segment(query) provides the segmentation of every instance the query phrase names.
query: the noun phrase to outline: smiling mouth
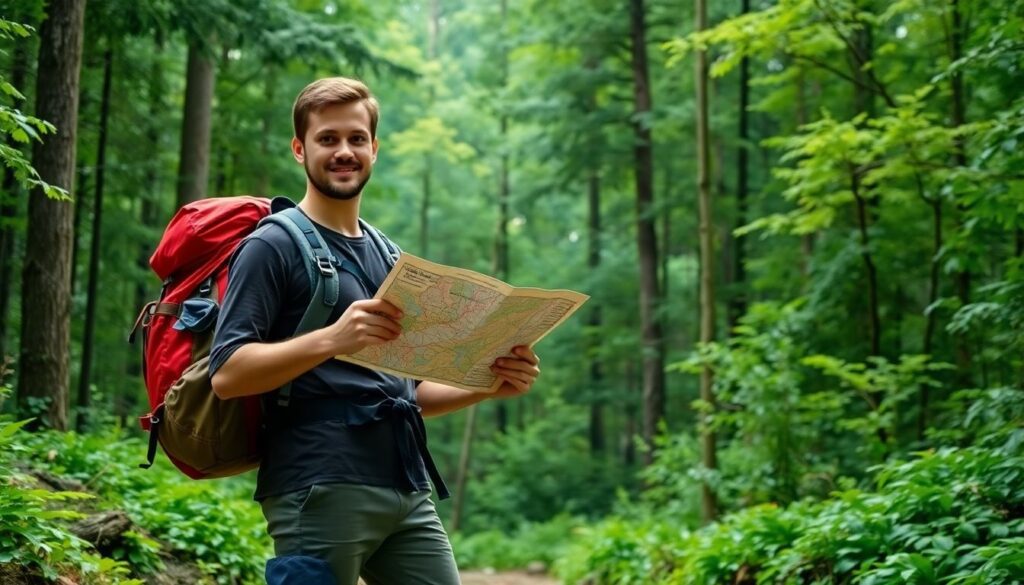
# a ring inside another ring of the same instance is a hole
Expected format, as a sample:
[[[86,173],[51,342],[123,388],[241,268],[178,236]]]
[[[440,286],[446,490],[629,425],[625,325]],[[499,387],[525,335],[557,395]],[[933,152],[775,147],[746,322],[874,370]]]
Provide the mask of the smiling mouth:
[[[331,174],[344,177],[354,174],[359,170],[359,167],[349,166],[340,166],[338,167],[330,167],[328,170]]]

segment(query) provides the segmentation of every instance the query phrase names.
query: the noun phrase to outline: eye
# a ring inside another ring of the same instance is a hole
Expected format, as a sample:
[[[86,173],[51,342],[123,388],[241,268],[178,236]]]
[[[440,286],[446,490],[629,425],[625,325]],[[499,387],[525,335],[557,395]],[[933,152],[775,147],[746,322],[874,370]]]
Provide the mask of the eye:
[[[366,137],[362,135],[357,135],[350,138],[353,143],[361,144],[365,142],[366,142]]]
[[[318,139],[319,144],[331,144],[335,142],[336,141],[335,137],[329,135],[327,136],[323,136]]]

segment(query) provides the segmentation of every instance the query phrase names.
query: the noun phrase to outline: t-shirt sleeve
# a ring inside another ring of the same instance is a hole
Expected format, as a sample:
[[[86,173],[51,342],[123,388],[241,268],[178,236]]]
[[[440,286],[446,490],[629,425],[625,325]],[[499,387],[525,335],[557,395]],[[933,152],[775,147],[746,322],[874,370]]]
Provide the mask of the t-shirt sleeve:
[[[211,377],[239,347],[251,343],[268,341],[275,320],[283,303],[287,288],[287,272],[283,257],[267,242],[259,238],[250,237],[242,243],[232,256],[229,264],[228,289],[222,301],[210,356],[209,373]]]

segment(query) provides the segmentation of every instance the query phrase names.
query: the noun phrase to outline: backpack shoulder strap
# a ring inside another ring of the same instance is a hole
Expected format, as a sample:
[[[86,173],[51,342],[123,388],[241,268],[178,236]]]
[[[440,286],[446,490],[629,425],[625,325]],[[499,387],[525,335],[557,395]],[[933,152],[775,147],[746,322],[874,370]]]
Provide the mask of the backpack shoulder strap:
[[[366,232],[374,243],[375,247],[384,259],[387,266],[391,269],[396,264],[401,254],[401,249],[379,230],[360,218],[359,223],[362,230]]]
[[[311,221],[297,208],[291,207],[265,217],[260,223],[271,223],[281,226],[291,237],[300,250],[311,286],[312,293],[309,304],[295,331],[296,336],[312,331],[325,325],[338,301],[340,290],[339,278],[332,262],[332,256],[326,243]],[[290,383],[281,388],[278,393],[278,405],[287,406],[290,398]]]

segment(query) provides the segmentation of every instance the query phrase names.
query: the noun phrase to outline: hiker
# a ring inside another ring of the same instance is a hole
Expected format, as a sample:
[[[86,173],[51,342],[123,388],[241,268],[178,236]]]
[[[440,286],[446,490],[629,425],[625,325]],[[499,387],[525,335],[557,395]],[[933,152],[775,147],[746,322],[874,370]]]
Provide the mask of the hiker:
[[[254,496],[261,504],[278,557],[313,557],[327,562],[338,585],[354,585],[360,575],[371,585],[458,584],[459,578],[450,543],[431,499],[430,480],[440,498],[448,494],[427,449],[422,417],[442,415],[488,399],[516,397],[529,391],[539,375],[538,358],[530,348],[516,347],[490,367],[502,383],[496,394],[474,393],[433,382],[407,380],[332,358],[396,339],[401,334],[401,308],[372,297],[390,268],[359,219],[360,200],[377,157],[378,102],[361,81],[340,77],[315,80],[298,95],[293,108],[292,156],[306,169],[306,192],[297,207],[313,222],[334,257],[331,264],[345,263],[349,271],[339,271],[340,295],[327,324],[307,334],[293,337],[313,294],[304,259],[294,241],[279,224],[264,225],[243,241],[232,257],[229,270],[230,283],[218,319],[209,368],[214,392],[223,399],[267,393],[291,385],[286,407],[267,399],[267,433]]]

